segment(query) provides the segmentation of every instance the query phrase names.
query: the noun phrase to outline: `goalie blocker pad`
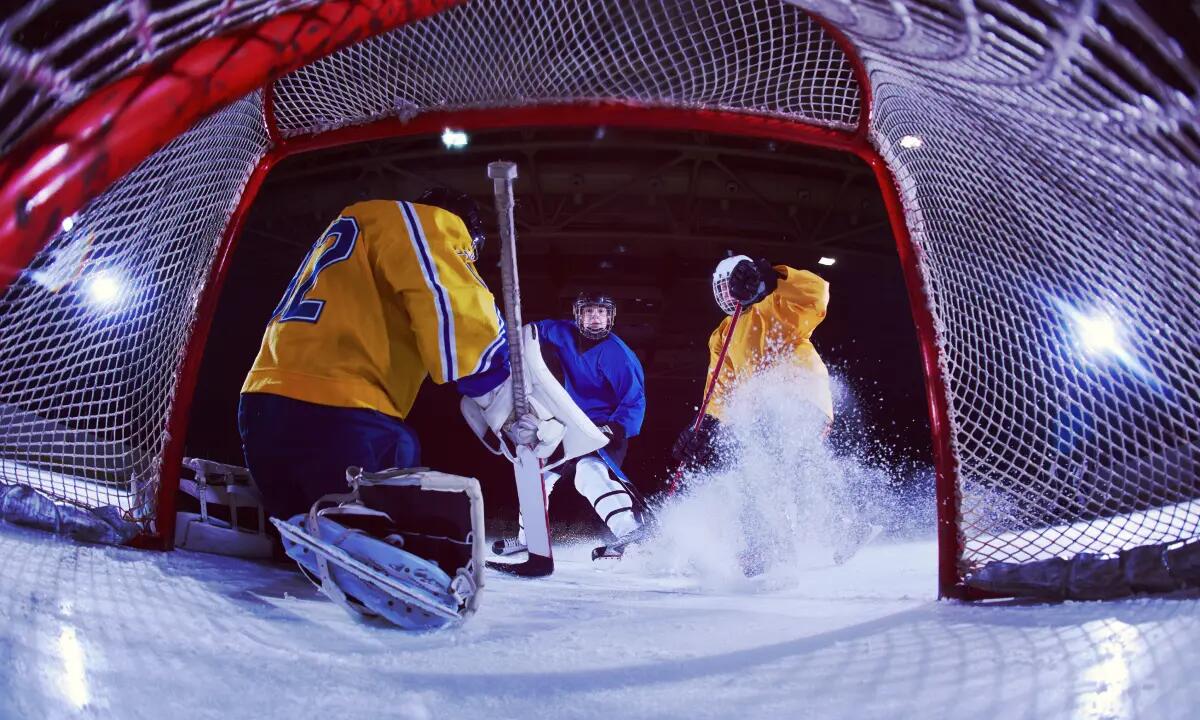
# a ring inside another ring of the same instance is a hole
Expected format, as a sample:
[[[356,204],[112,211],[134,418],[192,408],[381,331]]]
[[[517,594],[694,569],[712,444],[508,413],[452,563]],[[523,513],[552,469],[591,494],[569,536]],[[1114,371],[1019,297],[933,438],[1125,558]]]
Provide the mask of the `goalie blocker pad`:
[[[351,493],[321,497],[307,515],[299,515],[286,522],[274,517],[270,520],[281,532],[286,552],[324,594],[352,614],[384,619],[406,630],[430,630],[462,622],[477,609],[483,582],[483,499],[476,480],[423,469],[389,470],[372,474],[353,467],[346,470]]]
[[[579,408],[549,369],[543,358],[536,326],[530,324],[523,327],[524,380],[530,409],[539,418],[538,443],[534,448],[534,455],[543,462],[543,470],[550,470],[568,461],[596,451],[607,445],[609,439]],[[512,415],[512,382],[505,382],[498,387],[492,396],[485,399],[461,398],[460,407],[466,421],[476,435],[490,451],[515,462],[515,452],[502,431]]]

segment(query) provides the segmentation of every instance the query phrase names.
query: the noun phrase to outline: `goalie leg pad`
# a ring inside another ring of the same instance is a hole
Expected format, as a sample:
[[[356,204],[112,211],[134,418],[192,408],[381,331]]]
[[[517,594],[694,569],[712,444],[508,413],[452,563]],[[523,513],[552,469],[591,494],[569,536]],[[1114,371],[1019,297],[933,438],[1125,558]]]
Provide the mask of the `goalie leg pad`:
[[[351,613],[369,617],[381,617],[406,630],[429,630],[460,622],[477,610],[483,582],[483,501],[477,480],[418,468],[367,472],[355,466],[345,470],[350,493],[323,496],[305,515],[297,515],[289,522],[270,518],[283,537],[285,549],[325,595]]]
[[[434,563],[361,531],[349,528],[328,517],[317,517],[317,532],[315,536],[305,529],[306,515],[297,515],[287,524],[275,521],[281,532],[286,552],[325,593],[351,611],[366,616],[380,616],[406,630],[428,630],[443,627],[458,620],[458,602],[447,590],[451,585],[451,578]],[[323,581],[319,558],[323,556],[326,561],[330,580],[341,592],[331,593]],[[358,564],[345,563],[343,555],[353,559]]]

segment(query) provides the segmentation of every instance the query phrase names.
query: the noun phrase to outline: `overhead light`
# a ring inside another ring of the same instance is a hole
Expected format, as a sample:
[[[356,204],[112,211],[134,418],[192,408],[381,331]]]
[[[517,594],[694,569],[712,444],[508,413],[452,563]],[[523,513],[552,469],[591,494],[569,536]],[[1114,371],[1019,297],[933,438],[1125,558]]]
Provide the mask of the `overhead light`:
[[[1075,339],[1075,345],[1085,356],[1098,361],[1114,358],[1126,366],[1140,373],[1146,371],[1133,355],[1126,341],[1127,333],[1119,319],[1106,311],[1098,309],[1082,310],[1058,299],[1056,303],[1067,320]]]
[[[1110,317],[1102,313],[1094,313],[1089,315],[1079,314],[1074,317],[1076,334],[1083,348],[1091,354],[1096,355],[1120,354],[1123,350],[1116,322]]]
[[[923,143],[923,141],[921,137],[914,135],[904,135],[899,141],[900,147],[907,149],[915,149],[921,147]]]
[[[69,215],[62,220],[61,225],[63,232],[70,232],[73,228],[75,224],[75,220],[74,215]]]
[[[89,275],[84,284],[88,302],[94,307],[101,309],[110,309],[120,304],[125,291],[124,285],[119,275],[109,270],[99,270]]]
[[[818,264],[825,266],[831,266],[836,263],[836,259],[831,257],[823,256],[818,259]]]
[[[459,149],[467,146],[469,142],[469,135],[464,131],[445,128],[442,134],[441,139],[444,145],[448,149]]]

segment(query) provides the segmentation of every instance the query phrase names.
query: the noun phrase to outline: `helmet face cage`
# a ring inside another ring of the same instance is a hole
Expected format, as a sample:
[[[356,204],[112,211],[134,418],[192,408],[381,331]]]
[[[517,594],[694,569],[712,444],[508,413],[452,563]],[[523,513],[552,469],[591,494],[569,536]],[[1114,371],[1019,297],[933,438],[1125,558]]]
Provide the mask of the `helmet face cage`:
[[[729,290],[729,279],[734,269],[741,261],[751,259],[743,254],[726,258],[719,263],[713,273],[712,284],[714,297],[720,309],[728,315],[733,315],[738,304],[732,297]]]
[[[729,291],[729,278],[726,276],[718,279],[714,277],[713,286],[714,296],[718,305],[723,312],[728,315],[732,315],[735,311],[736,307],[736,302],[732,297]]]
[[[573,305],[573,311],[576,326],[581,335],[589,339],[602,339],[610,333],[614,324],[616,311],[615,304],[611,298],[605,295],[581,294],[575,301]],[[604,327],[600,329],[593,329],[586,327],[583,321],[583,311],[589,307],[602,307],[606,309],[607,321]]]

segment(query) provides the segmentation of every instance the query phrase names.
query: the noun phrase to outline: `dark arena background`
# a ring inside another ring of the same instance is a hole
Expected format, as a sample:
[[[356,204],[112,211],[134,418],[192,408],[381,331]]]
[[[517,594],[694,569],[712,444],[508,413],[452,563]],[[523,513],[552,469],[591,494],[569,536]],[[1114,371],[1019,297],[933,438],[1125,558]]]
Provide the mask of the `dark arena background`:
[[[362,199],[413,199],[427,186],[442,184],[471,193],[484,208],[490,236],[479,267],[490,287],[499,293],[498,244],[487,162],[498,158],[518,162],[516,222],[524,320],[570,316],[571,302],[581,288],[599,288],[613,294],[619,307],[614,331],[633,348],[646,370],[647,412],[642,433],[632,441],[624,469],[646,495],[662,490],[673,467],[669,451],[677,433],[693,419],[706,379],[709,335],[723,316],[712,298],[710,277],[715,264],[728,254],[746,254],[818,273],[831,283],[830,311],[812,340],[842,386],[832,440],[835,446],[894,475],[898,483],[929,485],[932,472],[927,409],[914,326],[886,212],[871,168],[849,153],[773,141],[691,132],[595,128],[529,128],[471,133],[465,147],[448,147],[440,136],[421,136],[365,143],[294,156],[272,171],[246,221],[214,322],[189,425],[185,454],[242,464],[236,424],[237,393],[258,349],[265,323],[304,254],[342,207]],[[408,419],[422,442],[423,465],[480,479],[492,518],[515,517],[515,492],[508,463],[484,450],[460,417],[456,389],[426,382]],[[593,532],[602,528],[579,495],[566,482],[555,490],[551,511],[555,519]]]

